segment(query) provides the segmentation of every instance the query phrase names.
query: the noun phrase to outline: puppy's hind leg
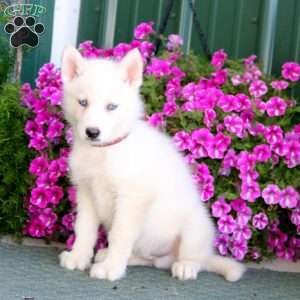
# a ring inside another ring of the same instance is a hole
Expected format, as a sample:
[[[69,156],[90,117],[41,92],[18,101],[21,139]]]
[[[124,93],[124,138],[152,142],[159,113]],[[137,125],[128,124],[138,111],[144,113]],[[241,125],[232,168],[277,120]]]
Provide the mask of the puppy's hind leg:
[[[232,282],[239,280],[245,271],[245,267],[241,263],[237,262],[231,258],[224,257],[214,254],[213,245],[214,229],[210,219],[204,216],[199,215],[197,219],[191,218],[182,232],[180,242],[179,241],[178,253],[176,261],[172,264],[172,273],[173,277],[176,277],[181,280],[196,279],[198,272],[203,270],[217,273],[225,277],[225,279]]]
[[[182,280],[196,279],[198,272],[205,269],[205,262],[207,258],[211,256],[212,252],[213,226],[210,221],[207,217],[200,214],[193,213],[189,218],[180,235],[178,246],[177,255],[175,261],[172,265],[171,272],[172,270],[172,276]]]

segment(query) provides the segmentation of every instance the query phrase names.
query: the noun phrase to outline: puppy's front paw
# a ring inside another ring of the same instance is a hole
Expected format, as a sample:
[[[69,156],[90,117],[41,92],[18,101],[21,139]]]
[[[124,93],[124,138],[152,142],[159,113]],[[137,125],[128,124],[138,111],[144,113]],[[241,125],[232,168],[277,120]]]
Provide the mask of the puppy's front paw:
[[[72,270],[77,269],[82,271],[86,269],[90,266],[91,259],[91,255],[88,255],[80,253],[74,251],[68,252],[70,251],[64,251],[59,255],[60,265],[65,268]]]
[[[198,264],[194,262],[184,261],[180,261],[178,262],[174,262],[172,266],[172,276],[181,280],[188,280],[197,279],[197,275],[199,271],[199,266]]]
[[[106,261],[98,263],[96,263],[91,267],[90,274],[91,277],[101,279],[106,279],[112,281],[117,280],[124,276],[126,271],[126,266],[118,266]]]

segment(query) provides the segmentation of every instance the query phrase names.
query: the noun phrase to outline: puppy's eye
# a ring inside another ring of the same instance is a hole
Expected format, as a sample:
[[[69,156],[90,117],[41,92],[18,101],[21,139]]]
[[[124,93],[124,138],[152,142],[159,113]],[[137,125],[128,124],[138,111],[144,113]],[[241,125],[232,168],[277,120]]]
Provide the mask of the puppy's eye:
[[[108,105],[107,103],[106,109],[107,111],[111,111],[115,110],[118,106],[117,104],[109,103]]]
[[[87,107],[88,103],[89,102],[85,99],[79,99],[78,102],[82,107]]]

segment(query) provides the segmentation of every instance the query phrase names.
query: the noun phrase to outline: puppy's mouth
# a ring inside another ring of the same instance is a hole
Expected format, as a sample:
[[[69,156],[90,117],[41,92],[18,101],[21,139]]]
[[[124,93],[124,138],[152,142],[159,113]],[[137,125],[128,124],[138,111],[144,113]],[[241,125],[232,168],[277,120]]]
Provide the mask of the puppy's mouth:
[[[87,139],[89,142],[91,146],[96,147],[105,147],[112,146],[118,144],[128,137],[129,133],[122,136],[107,142],[102,142],[98,139],[93,140],[89,139]]]

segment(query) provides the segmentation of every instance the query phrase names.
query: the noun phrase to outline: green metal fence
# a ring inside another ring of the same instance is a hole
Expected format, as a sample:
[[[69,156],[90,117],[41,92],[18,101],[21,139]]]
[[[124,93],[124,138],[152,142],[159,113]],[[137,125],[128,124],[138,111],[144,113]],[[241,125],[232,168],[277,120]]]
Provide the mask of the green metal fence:
[[[39,69],[44,63],[49,62],[50,58],[51,51],[52,29],[53,22],[54,8],[55,1],[39,0],[34,0],[29,2],[32,4],[38,4],[43,6],[46,8],[46,12],[44,15],[40,16],[38,20],[43,24],[44,24],[45,28],[44,32],[40,40],[39,46],[35,48],[28,49],[24,54],[22,72],[21,77],[22,81],[27,81],[33,83]]]
[[[276,25],[272,66],[272,72],[278,73],[283,62],[290,60],[300,61],[300,0],[194,0],[195,7],[203,30],[207,38],[209,47],[211,51],[221,48],[228,52],[231,58],[244,57],[254,53],[259,55],[264,43],[265,23],[265,18],[270,1],[278,1],[278,8],[276,18]],[[157,26],[162,20],[168,0],[81,0],[78,40],[78,44],[85,40],[93,40],[96,45],[101,47],[114,45],[122,41],[131,41],[134,27],[141,21],[154,21]],[[50,49],[49,39],[43,38],[44,48],[36,49],[24,64],[23,80],[32,79],[36,72],[36,68],[49,59]],[[179,33],[187,22],[193,22],[189,17],[188,20],[183,12],[187,5],[187,0],[175,0],[165,33]],[[190,36],[184,38],[189,45],[191,50],[204,54],[194,25],[192,24]],[[54,1],[46,1],[49,13],[47,23],[48,34],[51,34],[51,9],[54,5]]]

